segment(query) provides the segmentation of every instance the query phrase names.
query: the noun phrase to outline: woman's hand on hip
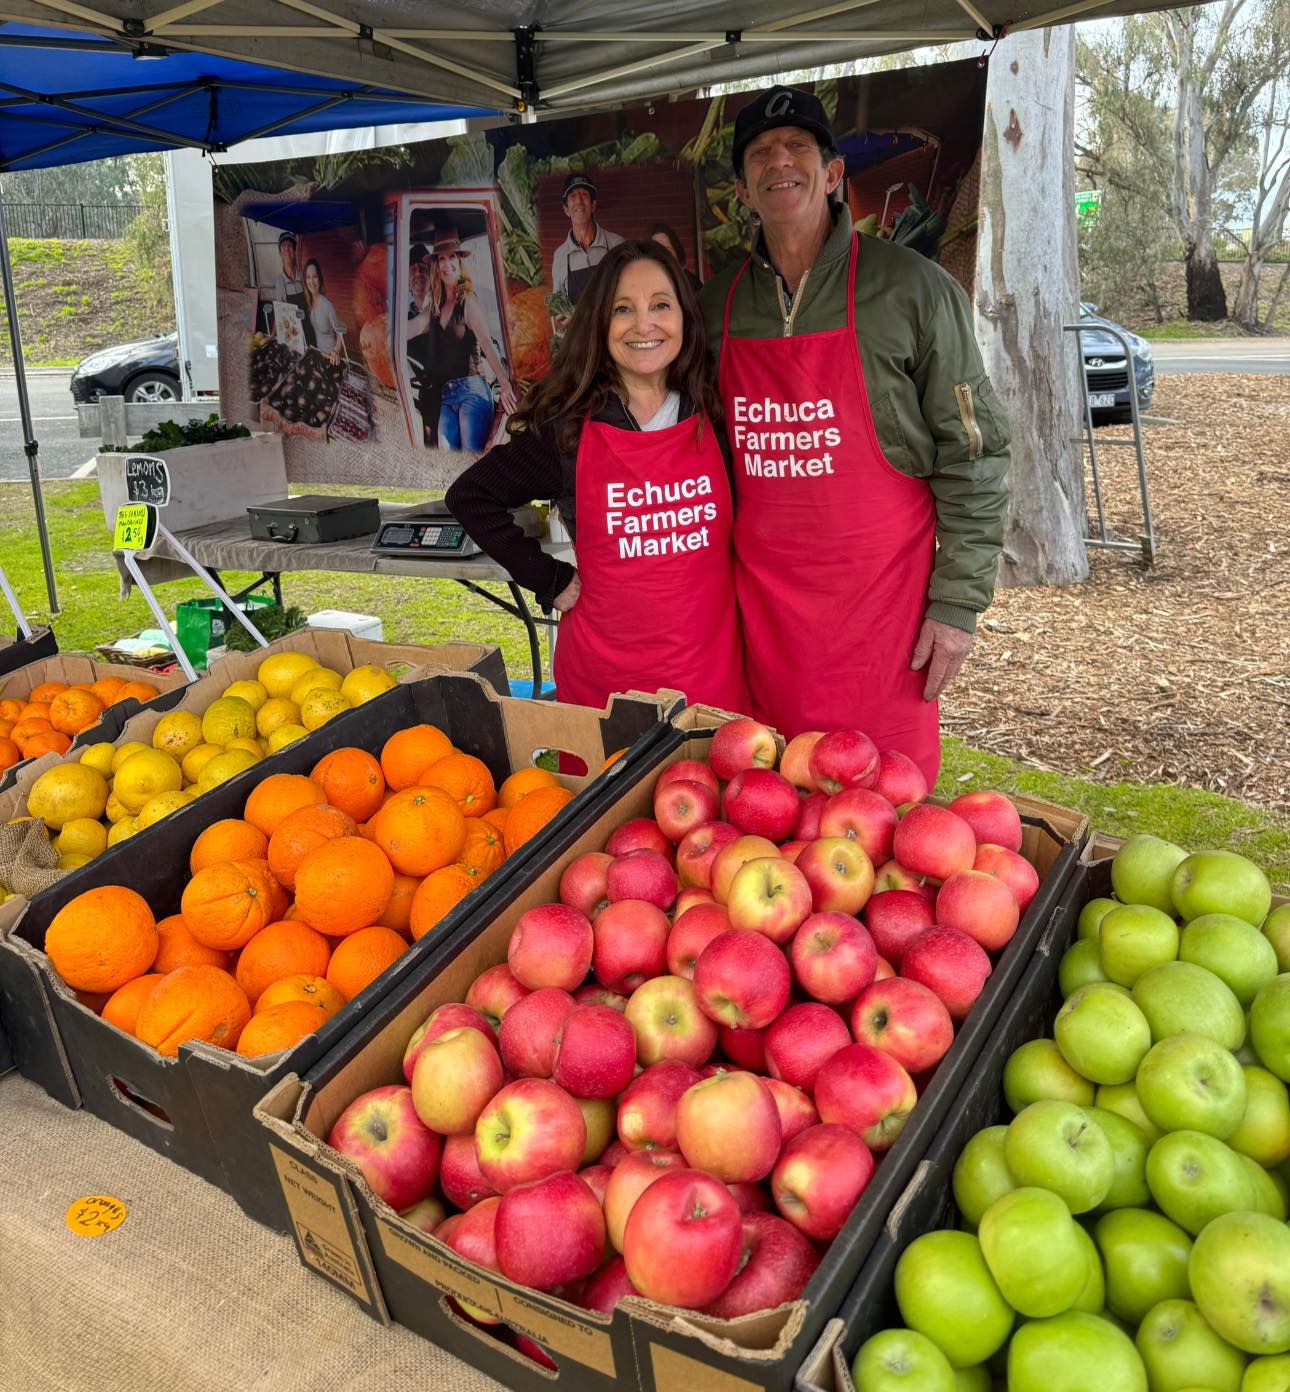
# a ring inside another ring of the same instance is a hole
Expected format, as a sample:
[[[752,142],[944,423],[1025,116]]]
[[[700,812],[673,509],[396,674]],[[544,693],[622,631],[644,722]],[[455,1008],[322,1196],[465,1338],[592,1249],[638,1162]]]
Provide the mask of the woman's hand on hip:
[[[553,608],[560,613],[567,613],[573,609],[580,595],[581,586],[579,575],[575,572],[574,576],[567,586],[552,601]]]
[[[509,381],[503,380],[500,385],[500,402],[503,412],[509,415],[515,411],[517,404],[517,397],[514,388]]]

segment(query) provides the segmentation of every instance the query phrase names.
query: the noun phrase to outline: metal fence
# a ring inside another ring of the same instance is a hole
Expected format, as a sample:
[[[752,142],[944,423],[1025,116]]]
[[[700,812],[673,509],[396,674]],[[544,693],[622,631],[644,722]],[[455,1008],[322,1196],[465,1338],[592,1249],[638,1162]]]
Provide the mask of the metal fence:
[[[110,205],[75,203],[37,203],[13,204],[5,203],[4,216],[8,234],[13,237],[74,240],[117,239],[123,236],[127,227],[143,208],[139,203],[123,203]]]

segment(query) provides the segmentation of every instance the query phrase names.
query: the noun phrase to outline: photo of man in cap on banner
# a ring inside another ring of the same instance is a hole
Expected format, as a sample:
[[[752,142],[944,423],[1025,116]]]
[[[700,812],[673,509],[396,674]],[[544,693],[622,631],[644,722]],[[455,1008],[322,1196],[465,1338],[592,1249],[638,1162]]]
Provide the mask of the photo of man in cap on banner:
[[[303,277],[298,264],[298,244],[296,236],[288,231],[283,231],[278,238],[278,247],[281,260],[281,268],[276,277],[273,299],[280,301],[289,301],[296,296],[303,305],[304,287]]]
[[[600,225],[596,220],[597,190],[591,179],[583,173],[573,172],[566,178],[563,189],[563,209],[571,224],[568,235],[555,252],[552,265],[552,294],[566,296],[576,306],[592,271],[612,248],[624,241],[623,237]]]

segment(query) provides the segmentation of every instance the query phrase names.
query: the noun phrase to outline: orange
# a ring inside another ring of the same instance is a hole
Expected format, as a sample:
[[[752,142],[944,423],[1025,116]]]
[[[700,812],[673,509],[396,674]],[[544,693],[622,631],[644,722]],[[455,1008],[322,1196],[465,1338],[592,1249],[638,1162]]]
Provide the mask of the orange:
[[[0,737],[8,737],[11,732],[15,721],[0,718]]]
[[[183,1042],[200,1040],[232,1050],[251,1015],[250,1005],[244,993],[230,974],[212,966],[197,965],[179,968],[163,977],[141,1006],[136,1023],[136,1036],[163,1055],[174,1057]]]
[[[37,758],[46,753],[66,754],[72,745],[68,735],[50,729],[36,732],[23,741],[22,749],[27,758]]]
[[[303,1002],[317,1006],[329,1017],[344,1007],[345,999],[336,988],[321,975],[309,975],[300,974],[283,977],[272,983],[261,994],[255,1006],[255,1013],[289,1002]]]
[[[244,819],[270,837],[287,816],[303,807],[324,802],[325,794],[319,786],[304,775],[290,774],[272,774],[262,780],[247,798],[243,813]]]
[[[418,785],[424,772],[435,762],[454,751],[447,736],[434,725],[421,724],[397,732],[387,740],[381,751],[380,762],[388,786],[396,792]]]
[[[464,816],[469,818],[483,815],[495,805],[496,795],[494,780],[486,765],[476,757],[457,751],[437,761],[422,776],[421,785],[444,789],[456,801]]]
[[[15,724],[20,719],[22,710],[25,703],[20,700],[12,698],[0,699],[0,718]]]
[[[253,1007],[266,988],[282,978],[302,974],[312,976],[322,975],[326,970],[331,953],[331,945],[325,937],[305,923],[297,921],[279,921],[267,925],[252,937],[241,950],[234,975]]]
[[[318,1006],[303,1002],[295,1001],[277,1005],[253,1015],[242,1031],[237,1044],[237,1053],[250,1059],[290,1049],[302,1039],[316,1032],[326,1022],[328,1015]]]
[[[378,925],[391,928],[402,934],[407,934],[412,900],[421,882],[421,878],[396,873],[394,877],[394,888],[385,910],[376,921]]]
[[[139,1011],[154,987],[163,977],[164,973],[150,973],[136,978],[117,989],[109,998],[100,1012],[102,1018],[127,1034],[134,1035]]]
[[[149,683],[137,680],[133,680],[125,683],[120,692],[120,699],[133,698],[143,703],[149,702],[157,696],[158,692],[157,688]]]
[[[294,890],[296,872],[303,859],[326,840],[355,835],[357,829],[353,818],[339,809],[323,802],[298,808],[284,819],[269,838],[268,861],[275,878],[287,889]]]
[[[327,968],[326,978],[348,1002],[384,972],[407,948],[407,942],[394,930],[379,926],[371,926],[359,930],[345,937],[336,945]]]
[[[50,704],[50,722],[54,729],[64,734],[74,735],[88,728],[99,720],[106,705],[92,692],[70,689],[56,696]]]
[[[126,684],[125,678],[117,676],[106,676],[100,678],[91,684],[89,689],[107,705],[111,705],[120,699],[120,695]]]
[[[23,760],[22,753],[16,744],[9,738],[0,736],[0,772]]]
[[[72,989],[96,993],[112,992],[149,970],[157,953],[158,937],[155,919],[146,901],[131,888],[113,885],[88,890],[75,897],[56,914],[45,933],[44,951],[58,974]]]
[[[470,818],[467,822],[466,841],[457,861],[482,879],[490,874],[501,865],[506,855],[502,832],[483,818]]]
[[[28,703],[50,703],[56,697],[68,689],[67,684],[57,680],[52,680],[39,684],[32,688],[27,697]]]
[[[442,789],[417,785],[399,792],[382,807],[371,821],[372,840],[387,856],[397,872],[420,877],[453,862],[465,844],[466,820],[455,800]]]
[[[49,721],[42,716],[28,716],[24,715],[16,721],[11,732],[11,737],[15,743],[22,747],[28,739],[38,733],[54,733],[53,728]]]
[[[492,825],[499,831],[504,833],[505,828],[509,815],[509,808],[499,806],[494,808],[480,819]]]
[[[413,899],[410,917],[410,927],[413,939],[418,940],[433,929],[460,901],[482,882],[482,878],[461,865],[453,864],[436,871],[425,878]]]
[[[277,918],[277,887],[266,860],[240,860],[213,864],[198,871],[184,888],[181,899],[181,913],[192,936],[206,946],[229,950],[243,947],[262,928]]]
[[[200,833],[192,847],[189,859],[190,872],[194,873],[212,864],[234,860],[259,859],[267,857],[268,839],[265,833],[241,819],[230,818],[215,822]]]
[[[228,971],[230,964],[230,953],[206,946],[193,938],[181,914],[173,914],[157,922],[159,945],[152,967],[154,972],[164,974],[186,965],[212,965]]]
[[[507,854],[511,854],[545,827],[559,811],[573,799],[573,793],[565,788],[559,787],[538,790],[529,794],[510,809],[504,832],[504,841]]]
[[[380,806],[386,790],[386,781],[380,762],[366,751],[352,746],[333,751],[316,764],[309,776],[323,791],[327,802],[345,812],[357,823],[367,821]]]
[[[387,906],[393,890],[394,871],[385,853],[375,844],[355,835],[326,841],[304,858],[296,873],[296,909],[299,918],[329,937],[341,937],[375,923]]]
[[[617,750],[608,756],[604,761],[599,772],[603,773],[621,759],[628,751],[626,747]]]
[[[49,721],[51,707],[49,701],[36,701],[28,700],[22,709],[20,720],[39,718]]]
[[[497,804],[504,809],[508,809],[529,793],[539,789],[560,786],[555,774],[543,768],[532,766],[515,771],[506,778],[498,791]]]

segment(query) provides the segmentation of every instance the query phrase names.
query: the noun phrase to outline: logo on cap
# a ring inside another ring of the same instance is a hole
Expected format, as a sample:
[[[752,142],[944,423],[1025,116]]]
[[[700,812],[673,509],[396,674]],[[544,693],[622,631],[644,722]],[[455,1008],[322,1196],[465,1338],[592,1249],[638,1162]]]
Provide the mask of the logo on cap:
[[[765,114],[770,117],[775,117],[792,111],[793,95],[792,91],[782,90],[775,94],[766,105]]]

